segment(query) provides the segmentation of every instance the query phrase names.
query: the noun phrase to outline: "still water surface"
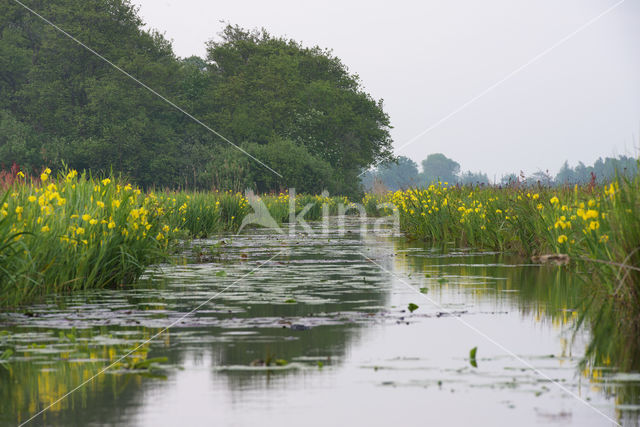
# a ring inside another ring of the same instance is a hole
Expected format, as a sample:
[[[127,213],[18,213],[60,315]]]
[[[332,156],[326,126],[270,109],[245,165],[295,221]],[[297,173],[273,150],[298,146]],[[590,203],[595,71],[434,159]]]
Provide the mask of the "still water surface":
[[[25,421],[120,357],[216,294],[221,294],[135,353],[139,360],[164,357],[150,369],[129,370],[124,365],[102,374],[32,421],[27,425],[276,425],[280,426],[379,425],[557,425],[596,426],[615,425],[593,408],[626,425],[636,425],[640,407],[636,399],[640,378],[637,374],[619,374],[611,367],[580,367],[580,361],[590,338],[588,332],[573,333],[580,287],[563,268],[522,265],[522,260],[498,254],[453,250],[442,252],[388,233],[361,233],[361,223],[351,218],[343,235],[334,226],[328,235],[278,235],[266,230],[254,230],[239,236],[195,242],[180,255],[198,263],[163,265],[150,270],[141,288],[103,291],[67,297],[20,312],[0,314],[0,349],[13,348],[16,353],[0,367],[0,424],[15,425]],[[574,398],[467,326],[472,325],[584,400]],[[469,350],[477,346],[476,367],[470,365]],[[412,314],[406,309],[411,302],[419,306]]]

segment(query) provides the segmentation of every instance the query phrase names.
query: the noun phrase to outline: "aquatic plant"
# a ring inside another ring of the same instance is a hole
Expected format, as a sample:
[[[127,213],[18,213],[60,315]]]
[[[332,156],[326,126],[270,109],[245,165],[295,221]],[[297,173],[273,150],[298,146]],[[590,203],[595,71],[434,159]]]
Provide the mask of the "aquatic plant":
[[[592,183],[581,186],[554,188],[541,187],[452,187],[439,183],[424,189],[414,189],[389,193],[386,197],[396,205],[400,216],[400,227],[408,236],[442,245],[468,246],[516,253],[527,256],[546,254],[558,254],[532,257],[534,261],[547,259],[562,263],[571,262],[588,292],[582,302],[579,324],[588,317],[592,322],[591,327],[598,328],[611,322],[598,322],[602,317],[615,316],[617,326],[607,334],[618,338],[606,341],[608,348],[597,342],[592,342],[587,354],[599,363],[615,357],[617,366],[640,366],[637,349],[627,343],[636,342],[640,332],[640,175],[618,177],[610,183],[602,185]],[[598,337],[607,335],[599,332]]]
[[[165,209],[153,193],[144,196],[141,190],[112,177],[98,180],[71,170],[52,177],[50,169],[45,169],[39,177],[27,179],[21,172],[14,183],[1,198],[0,213],[0,305],[13,305],[31,300],[45,294],[134,283],[146,266],[158,260],[165,254],[172,232],[165,220]]]

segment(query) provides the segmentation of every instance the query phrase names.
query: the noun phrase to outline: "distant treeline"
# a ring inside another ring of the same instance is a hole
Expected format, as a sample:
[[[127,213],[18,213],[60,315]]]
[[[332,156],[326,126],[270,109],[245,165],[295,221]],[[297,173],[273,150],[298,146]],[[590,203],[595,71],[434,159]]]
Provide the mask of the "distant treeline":
[[[46,165],[55,170],[65,164],[79,170],[121,174],[143,186],[244,190],[247,186],[262,192],[293,186],[304,192],[357,193],[360,171],[391,156],[390,119],[379,102],[363,91],[359,78],[328,50],[305,47],[294,41],[272,36],[264,30],[249,31],[229,24],[216,40],[208,42],[206,57],[176,58],[170,42],[157,32],[144,30],[135,6],[127,0],[30,0],[30,7],[190,113],[282,175],[282,179],[219,138],[17,4],[6,1],[0,9],[0,168],[16,163],[24,169],[40,171]]]
[[[385,162],[363,176],[363,183],[366,189],[372,189],[377,185],[393,191],[413,187],[422,187],[438,181],[464,185],[486,185],[493,184],[505,186],[518,183],[525,184],[539,184],[547,186],[574,184],[583,184],[591,182],[600,183],[610,182],[617,174],[630,176],[638,173],[638,159],[621,155],[617,158],[599,158],[592,166],[586,166],[581,162],[574,168],[570,167],[567,160],[555,176],[550,175],[549,172],[539,171],[529,176],[513,173],[502,176],[498,182],[494,182],[488,178],[487,174],[482,172],[461,171],[460,164],[439,153],[430,155],[420,163],[423,171],[419,171],[417,163],[407,157],[401,156],[394,161]]]

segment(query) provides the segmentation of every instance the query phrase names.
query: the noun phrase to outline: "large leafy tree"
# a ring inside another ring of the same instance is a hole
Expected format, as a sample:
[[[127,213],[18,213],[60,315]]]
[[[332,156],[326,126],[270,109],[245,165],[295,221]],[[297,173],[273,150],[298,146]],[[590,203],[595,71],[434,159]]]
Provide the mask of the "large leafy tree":
[[[373,100],[362,88],[360,82],[331,52],[269,35],[266,31],[249,31],[227,25],[218,41],[209,42],[207,57],[176,58],[168,41],[156,32],[145,30],[136,9],[129,0],[34,0],[28,5],[141,81],[172,100],[233,141],[258,156],[267,156],[283,170],[284,179],[264,178],[265,169],[256,162],[241,160],[230,146],[84,48],[63,35],[15,3],[7,2],[0,11],[0,163],[16,162],[35,168],[65,164],[80,169],[121,172],[145,186],[236,187],[240,185],[268,191],[291,185],[310,187],[299,180],[304,176],[332,191],[355,192],[359,181],[355,178],[361,169],[390,156],[389,118],[382,108],[382,102]],[[304,171],[287,163],[286,153],[291,154],[290,161],[309,166]]]
[[[376,101],[363,91],[357,75],[350,74],[342,62],[328,51],[316,47],[306,48],[294,41],[271,36],[265,31],[249,31],[230,25],[222,31],[220,40],[208,42],[207,68],[211,83],[202,100],[201,109],[208,122],[215,123],[222,132],[235,141],[267,145],[274,135],[286,138],[306,148],[310,154],[327,162],[335,169],[337,188],[342,191],[352,191],[357,183],[356,175],[362,170],[375,162],[391,158],[391,145],[389,116],[382,109],[382,101]]]
[[[406,189],[415,186],[419,184],[419,176],[418,165],[412,160],[404,156],[398,156],[395,160],[385,162],[377,167],[375,171],[367,173],[363,179],[364,187],[372,188],[375,180],[379,181],[388,189],[393,191]]]
[[[15,117],[40,135],[40,159],[43,164],[59,165],[62,160],[75,167],[96,171],[113,169],[128,175],[144,185],[168,185],[175,179],[178,154],[177,134],[180,118],[178,113],[167,108],[166,104],[90,52],[63,35],[15,3],[9,1],[0,14],[0,52],[12,51],[15,65],[1,68],[4,93],[0,97],[2,105]],[[136,77],[164,92],[175,93],[179,67],[169,43],[158,33],[141,30],[142,22],[128,0],[54,0],[31,2],[30,6]],[[13,161],[24,163],[29,160],[18,155]]]

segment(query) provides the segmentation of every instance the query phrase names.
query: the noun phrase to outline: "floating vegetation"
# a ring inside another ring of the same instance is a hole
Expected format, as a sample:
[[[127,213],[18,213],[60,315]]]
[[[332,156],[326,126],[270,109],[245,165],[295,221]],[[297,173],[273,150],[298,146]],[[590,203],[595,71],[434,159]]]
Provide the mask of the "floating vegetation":
[[[123,362],[119,362],[113,366],[116,369],[139,370],[150,370],[157,366],[154,366],[161,363],[168,363],[168,357],[160,357],[140,359],[136,357],[126,357]]]
[[[476,368],[478,367],[476,358],[477,350],[477,346],[471,349],[469,353],[469,362],[472,367]]]

